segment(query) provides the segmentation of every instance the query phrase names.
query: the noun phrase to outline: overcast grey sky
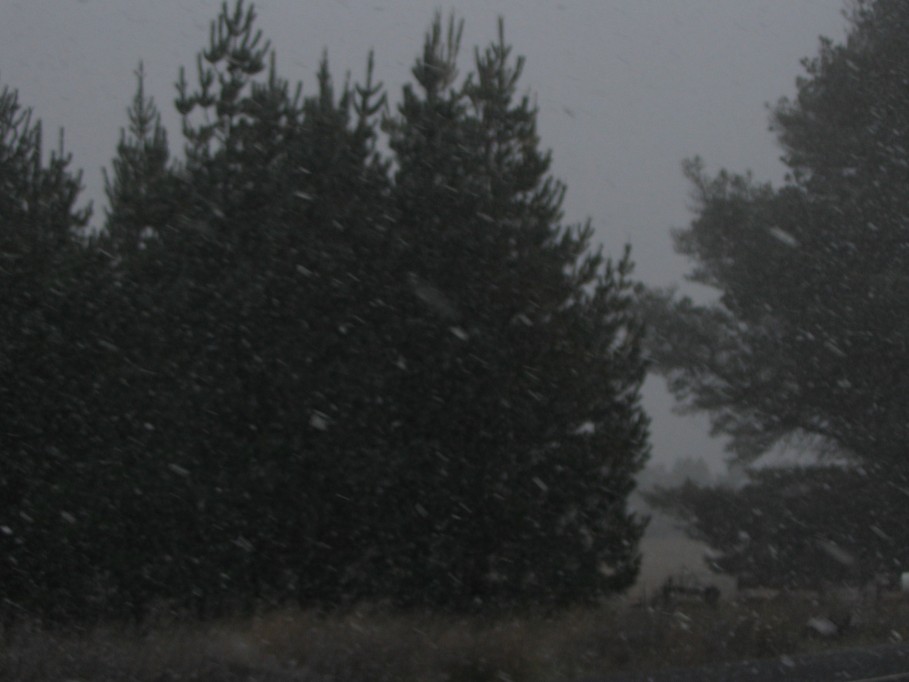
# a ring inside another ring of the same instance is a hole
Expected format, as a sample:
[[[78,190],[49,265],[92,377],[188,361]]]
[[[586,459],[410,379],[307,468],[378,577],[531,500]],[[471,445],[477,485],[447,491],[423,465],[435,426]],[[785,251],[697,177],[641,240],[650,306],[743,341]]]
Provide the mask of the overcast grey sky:
[[[473,47],[493,39],[498,15],[504,16],[507,40],[528,59],[522,85],[537,95],[543,145],[554,150],[554,171],[568,186],[566,218],[571,223],[590,217],[607,252],[616,253],[630,241],[640,279],[661,286],[681,281],[688,264],[673,253],[669,230],[688,223],[688,188],[679,170],[682,159],[699,153],[710,169],[752,170],[758,179],[779,180],[783,174],[773,136],[767,130],[767,104],[794,93],[801,58],[815,55],[819,36],[844,37],[843,0],[463,0],[449,5],[421,0],[258,0],[259,26],[276,47],[280,74],[313,93],[314,73],[325,47],[337,81],[349,70],[356,80],[363,72],[369,48],[375,49],[377,76],[386,83],[394,103],[421,47],[423,34],[435,10],[455,8],[466,21],[462,55],[462,73],[469,68]],[[67,146],[85,173],[86,197],[95,200],[95,222],[101,222],[102,168],[110,162],[135,84],[133,70],[144,59],[148,90],[161,108],[174,152],[180,147],[179,120],[173,110],[174,81],[182,64],[194,75],[195,54],[207,44],[209,23],[219,12],[219,0],[0,0],[0,83],[19,89],[21,99],[44,121],[50,144],[58,127],[65,126]],[[721,444],[708,438],[705,418],[672,416],[671,401],[658,381],[649,381],[644,395],[653,419],[654,462],[668,462],[677,457],[703,455],[715,464],[721,460]]]

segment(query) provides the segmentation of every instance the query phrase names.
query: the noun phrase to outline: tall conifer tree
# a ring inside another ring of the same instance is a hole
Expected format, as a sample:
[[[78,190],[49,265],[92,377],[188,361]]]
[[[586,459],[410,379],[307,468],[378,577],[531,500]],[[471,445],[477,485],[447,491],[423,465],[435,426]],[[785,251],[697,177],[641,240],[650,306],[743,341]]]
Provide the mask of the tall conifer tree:
[[[64,151],[62,130],[58,149],[45,157],[41,123],[33,118],[32,110],[21,105],[16,91],[4,86],[0,92],[0,317],[0,452],[3,458],[0,479],[0,547],[4,557],[0,565],[4,596],[12,600],[12,611],[32,608],[65,611],[79,595],[67,569],[67,561],[78,575],[83,562],[78,547],[61,518],[61,510],[76,510],[82,492],[65,486],[79,460],[90,417],[80,394],[78,364],[84,360],[82,312],[93,303],[81,299],[80,269],[83,235],[91,210],[76,208],[82,177],[70,170],[71,156]],[[54,546],[58,563],[50,562]]]
[[[905,446],[909,435],[909,317],[902,311],[909,292],[909,196],[906,191],[909,141],[909,46],[909,5],[899,0],[859,0],[850,7],[848,35],[841,44],[822,38],[816,57],[804,60],[795,98],[781,100],[770,116],[789,172],[779,186],[757,182],[749,175],[725,171],[709,176],[698,158],[687,162],[684,169],[693,186],[695,214],[690,226],[675,233],[677,250],[692,259],[691,281],[713,288],[719,297],[705,305],[667,291],[651,298],[650,353],[684,409],[707,413],[715,433],[728,436],[732,460],[747,465],[782,447],[858,466],[835,474],[809,469],[754,476],[746,494],[775,501],[779,482],[807,478],[804,490],[825,506],[824,492],[809,479],[839,479],[838,487],[869,490],[875,481],[882,494],[862,505],[869,526],[887,514],[909,479]],[[721,564],[730,571],[749,570],[726,537],[705,527],[707,519],[690,514],[695,508],[721,503],[731,519],[737,515],[735,496],[727,492],[686,490],[666,495],[664,503],[691,518],[691,533],[716,540],[731,556]],[[818,535],[844,538],[840,531],[852,521],[827,514],[785,527],[789,546],[807,548],[816,555]],[[882,553],[884,566],[902,558],[889,541],[872,533],[855,537],[854,555]],[[780,576],[770,577],[767,563],[761,568],[764,580],[788,581],[785,561],[779,561]],[[746,552],[771,554],[776,548],[751,546]],[[796,500],[785,504],[798,514]]]
[[[117,155],[112,162],[113,174],[112,178],[105,170],[105,191],[108,201],[106,228],[114,252],[121,257],[146,247],[150,240],[160,239],[160,233],[175,211],[173,194],[175,185],[169,161],[169,153],[166,132],[161,124],[160,115],[152,98],[145,95],[145,69],[141,62],[136,72],[137,86],[133,100],[127,112],[129,123],[128,130],[122,131],[117,148]]]
[[[591,226],[560,226],[563,186],[548,175],[550,156],[539,151],[535,110],[527,96],[515,99],[524,60],[512,60],[500,23],[499,40],[475,56],[475,69],[461,85],[456,83],[456,60],[461,30],[453,18],[445,31],[438,15],[413,72],[419,91],[408,85],[397,117],[389,125],[397,169],[394,190],[410,296],[404,301],[407,332],[397,347],[406,365],[396,401],[409,428],[397,442],[407,474],[398,481],[399,515],[391,526],[399,535],[403,596],[464,607],[471,604],[562,603],[583,600],[630,585],[637,571],[636,546],[642,527],[624,507],[633,476],[646,457],[646,422],[637,400],[643,374],[639,326],[631,306],[630,260],[612,264],[590,250]]]

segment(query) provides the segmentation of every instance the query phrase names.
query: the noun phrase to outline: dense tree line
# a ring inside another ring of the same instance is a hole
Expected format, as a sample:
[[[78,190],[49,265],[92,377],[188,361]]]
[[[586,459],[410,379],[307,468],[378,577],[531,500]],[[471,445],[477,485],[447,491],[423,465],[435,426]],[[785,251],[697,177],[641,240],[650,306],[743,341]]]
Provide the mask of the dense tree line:
[[[176,82],[184,152],[174,158],[140,66],[134,99],[106,183],[108,206],[102,231],[85,230],[89,214],[77,208],[79,181],[62,150],[44,162],[40,128],[7,88],[0,99],[0,345],[0,535],[2,612],[59,618],[136,617],[160,603],[205,616],[271,603],[329,606],[365,599],[460,610],[585,602],[632,585],[638,568],[637,544],[644,525],[625,505],[647,453],[647,422],[638,400],[644,370],[629,255],[612,262],[591,247],[592,227],[561,225],[564,186],[549,175],[550,155],[539,150],[535,107],[516,91],[522,68],[502,36],[476,57],[467,78],[456,76],[461,24],[436,16],[398,108],[390,109],[369,61],[363,84],[335,88],[325,59],[312,96],[278,75],[274,51],[255,28],[253,9],[225,4],[193,71]]]
[[[772,450],[787,446],[851,464],[847,467],[756,473],[745,490],[757,507],[797,546],[815,549],[832,537],[852,554],[881,558],[877,566],[893,573],[906,560],[892,532],[844,534],[856,513],[866,529],[880,526],[879,517],[896,509],[909,476],[906,447],[909,424],[909,318],[903,306],[909,292],[909,195],[906,191],[909,142],[909,48],[909,5],[897,0],[859,0],[850,8],[848,38],[841,44],[822,39],[818,56],[805,62],[794,100],[782,100],[773,111],[770,125],[777,134],[789,174],[778,188],[726,170],[709,177],[699,159],[685,164],[694,189],[695,217],[689,228],[676,232],[677,249],[695,262],[691,280],[717,290],[719,299],[705,306],[671,292],[656,292],[649,302],[650,354],[684,407],[709,413],[715,432],[729,437],[732,456],[740,464],[753,463]],[[690,519],[692,531],[731,557],[741,555],[739,540],[692,510],[715,504],[750,534],[749,514],[740,514],[740,494],[708,488],[696,503],[697,490],[664,494],[664,502]],[[767,582],[803,581],[811,552],[781,551],[779,561],[760,569]],[[800,489],[826,511],[834,510],[823,492],[833,479],[843,498],[841,512],[806,516],[799,497],[780,499],[779,485],[792,490],[797,478],[805,479]],[[823,576],[827,557],[816,552],[809,569]],[[784,524],[779,514],[788,513],[805,523]],[[739,558],[717,564],[736,573]],[[773,551],[774,543],[767,537],[758,557]]]

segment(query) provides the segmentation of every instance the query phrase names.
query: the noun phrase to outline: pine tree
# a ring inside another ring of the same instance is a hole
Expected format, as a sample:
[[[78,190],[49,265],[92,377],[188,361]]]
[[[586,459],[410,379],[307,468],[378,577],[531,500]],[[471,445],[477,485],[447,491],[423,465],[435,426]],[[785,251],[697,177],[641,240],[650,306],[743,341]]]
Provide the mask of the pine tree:
[[[108,615],[140,618],[156,600],[206,617],[271,601],[330,606],[366,600],[467,609],[579,603],[627,587],[635,577],[641,525],[625,504],[647,450],[647,426],[638,399],[643,367],[628,253],[615,263],[591,249],[592,227],[561,225],[562,185],[549,176],[550,156],[539,150],[535,107],[517,92],[523,61],[513,59],[503,37],[476,56],[474,72],[459,82],[455,64],[461,28],[435,21],[400,109],[389,115],[370,57],[364,84],[335,86],[325,57],[317,75],[317,91],[307,97],[278,75],[275,53],[256,30],[254,9],[239,0],[215,19],[192,86],[181,72],[176,107],[184,118],[185,161],[172,164],[154,103],[146,94],[142,69],[106,187],[111,204],[104,233],[63,265],[77,272],[70,289],[39,312],[51,359],[2,370],[28,388],[30,402],[14,403],[12,388],[0,395],[20,411],[10,425],[30,427],[14,450],[27,466],[4,470],[3,491],[11,500],[0,534],[18,563],[4,564],[4,597],[18,590],[27,609],[54,617]],[[392,155],[382,157],[378,119],[385,118]],[[34,399],[48,385],[67,397]],[[25,544],[17,544],[27,519],[36,523]],[[45,561],[56,546],[64,563]]]
[[[695,215],[690,227],[676,234],[677,250],[695,263],[689,279],[717,290],[718,301],[704,306],[665,291],[650,298],[651,355],[684,408],[708,413],[715,433],[729,436],[732,458],[747,465],[780,446],[802,449],[823,459],[831,455],[852,465],[837,472],[837,488],[880,489],[880,495],[862,494],[862,509],[854,509],[865,531],[891,512],[891,486],[906,482],[907,386],[909,319],[902,311],[909,287],[906,252],[907,178],[906,151],[909,147],[907,96],[909,5],[895,0],[861,0],[852,6],[848,35],[841,45],[822,38],[817,57],[804,61],[805,74],[797,80],[797,94],[794,100],[781,100],[772,112],[771,127],[776,133],[789,174],[778,188],[726,170],[709,177],[698,158],[684,166],[694,188]],[[814,547],[817,535],[837,537],[854,556],[892,553],[889,540],[863,531],[850,540],[839,531],[854,524],[852,512],[807,515],[779,528],[789,546]],[[756,475],[747,491],[759,512],[777,520],[778,482],[804,479],[805,489],[826,513],[834,509],[814,482],[830,476],[821,468]],[[688,511],[716,504],[716,515],[736,519],[740,509],[734,495],[687,489],[680,503],[667,491],[666,505]],[[706,527],[703,519],[692,519],[692,532],[710,536],[728,550],[729,539]],[[763,546],[754,541],[747,552],[768,556],[783,540],[767,540]],[[762,580],[786,580],[788,568],[771,579],[765,563]],[[805,565],[822,575],[818,562],[806,560]],[[741,556],[724,564],[739,571]],[[754,525],[743,516],[742,527]]]
[[[137,88],[130,107],[127,112],[129,123],[128,131],[121,131],[121,137],[117,147],[117,157],[112,161],[113,179],[104,171],[106,197],[108,201],[106,232],[112,243],[111,250],[119,256],[131,254],[146,247],[150,241],[158,238],[163,227],[168,224],[175,209],[173,205],[174,181],[169,164],[169,153],[166,132],[162,126],[159,113],[153,99],[145,95],[145,67],[140,63],[136,72]]]
[[[413,73],[420,92],[408,85],[397,117],[388,124],[397,169],[394,190],[402,269],[410,289],[398,303],[406,319],[396,347],[402,359],[394,400],[397,421],[409,425],[393,442],[397,472],[389,530],[399,599],[467,608],[583,601],[630,585],[636,573],[636,543],[642,527],[625,509],[625,499],[646,454],[646,424],[636,393],[643,377],[639,327],[631,307],[630,260],[613,265],[589,249],[591,226],[560,227],[563,186],[547,175],[550,157],[538,151],[534,109],[526,96],[514,102],[523,61],[512,62],[500,25],[499,41],[475,56],[475,72],[456,87],[456,57],[462,28],[452,18],[445,33],[437,15]]]
[[[70,170],[71,157],[64,151],[62,130],[58,149],[45,158],[41,122],[33,119],[32,110],[20,105],[16,91],[5,86],[0,93],[0,292],[0,446],[4,462],[0,476],[0,550],[5,558],[0,565],[0,581],[9,604],[0,610],[6,618],[26,610],[55,609],[63,611],[79,600],[79,590],[68,574],[67,564],[77,572],[82,563],[77,545],[66,531],[60,512],[74,508],[79,496],[63,486],[85,433],[87,413],[71,368],[80,355],[82,309],[93,305],[80,300],[81,232],[90,217],[90,208],[75,207],[81,187],[80,175]]]
[[[653,308],[653,356],[675,394],[689,407],[709,413],[716,432],[730,436],[734,456],[747,463],[780,444],[794,443],[885,466],[900,464],[906,439],[906,316],[897,313],[906,286],[904,254],[906,203],[904,149],[909,145],[903,78],[909,59],[903,38],[909,15],[903,2],[857,2],[845,44],[822,41],[818,57],[805,62],[807,74],[799,80],[796,100],[779,102],[772,119],[790,173],[778,189],[726,171],[707,177],[699,160],[686,163],[686,173],[693,182],[696,214],[690,227],[677,233],[677,249],[695,262],[691,280],[716,289],[722,296],[716,305],[699,306],[683,298],[667,298]]]
[[[81,186],[81,174],[74,174],[69,171],[71,156],[64,151],[62,130],[59,147],[47,161],[44,157],[42,127],[40,121],[33,121],[31,109],[21,107],[16,91],[4,86],[0,94],[0,138],[2,182],[3,191],[0,195],[0,223],[3,227],[2,252],[7,263],[48,264],[48,260],[59,253],[79,236],[79,230],[87,224],[91,208],[77,209],[75,205]]]
[[[185,470],[199,472],[190,491],[205,514],[186,509],[207,546],[195,583],[212,585],[224,595],[242,588],[256,598],[292,574],[300,600],[338,601],[339,556],[322,557],[321,548],[345,526],[349,505],[339,505],[354,470],[369,475],[371,463],[356,460],[357,441],[340,430],[327,436],[321,424],[349,419],[360,401],[357,344],[338,330],[363,325],[371,309],[367,295],[375,294],[366,256],[383,237],[374,216],[381,215],[387,167],[376,156],[374,120],[381,107],[381,88],[370,79],[356,92],[347,85],[336,96],[326,57],[319,68],[317,94],[303,99],[301,86],[292,87],[277,74],[275,54],[255,28],[253,8],[237,2],[232,11],[226,5],[212,27],[209,47],[198,58],[198,86],[192,90],[181,73],[176,106],[184,118],[186,161],[179,174],[188,200],[163,240],[172,261],[166,327],[175,330],[165,372],[181,386],[165,417],[183,441],[173,445]],[[237,536],[249,541],[256,552],[238,551]],[[346,462],[338,455],[350,449]]]

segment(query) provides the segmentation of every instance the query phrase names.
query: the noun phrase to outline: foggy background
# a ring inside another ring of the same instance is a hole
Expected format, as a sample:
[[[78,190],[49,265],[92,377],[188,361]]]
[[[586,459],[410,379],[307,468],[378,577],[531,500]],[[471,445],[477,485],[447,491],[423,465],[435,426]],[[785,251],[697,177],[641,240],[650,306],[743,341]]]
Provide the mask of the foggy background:
[[[679,284],[689,264],[673,252],[669,229],[689,223],[688,187],[679,167],[682,159],[697,154],[705,159],[708,171],[751,169],[757,179],[779,181],[783,173],[773,135],[768,132],[767,104],[794,93],[801,59],[816,54],[819,35],[842,39],[845,27],[841,0],[532,0],[460,0],[455,9],[466,22],[461,55],[462,72],[469,70],[474,46],[483,46],[495,37],[497,15],[505,18],[506,40],[528,60],[520,85],[537,96],[542,147],[554,150],[553,173],[567,184],[566,223],[592,219],[598,238],[609,254],[618,255],[624,242],[632,243],[637,277],[650,285]],[[179,67],[186,66],[188,81],[195,79],[195,55],[208,44],[208,26],[221,7],[213,0],[0,0],[0,83],[18,89],[22,103],[44,122],[46,147],[55,147],[58,127],[66,126],[66,147],[74,156],[74,167],[84,169],[85,199],[94,202],[93,225],[101,225],[104,207],[101,168],[109,165],[135,86],[134,69],[144,60],[147,93],[156,99],[175,156],[182,150],[179,117],[172,106]],[[436,8],[447,12],[453,7],[419,0],[257,0],[258,25],[277,50],[279,75],[304,83],[304,95],[315,91],[315,72],[324,49],[328,51],[332,74],[339,85],[348,71],[355,82],[363,77],[368,50],[375,49],[376,77],[384,82],[394,107]],[[682,457],[704,457],[714,472],[722,470],[722,443],[709,437],[706,418],[672,415],[672,401],[659,379],[650,379],[645,387],[645,406],[652,419],[652,464],[670,465]]]

